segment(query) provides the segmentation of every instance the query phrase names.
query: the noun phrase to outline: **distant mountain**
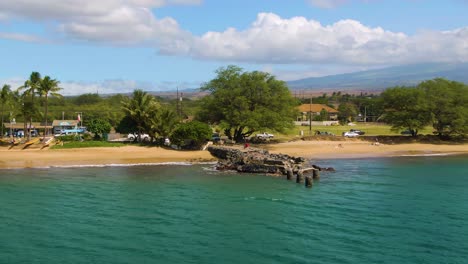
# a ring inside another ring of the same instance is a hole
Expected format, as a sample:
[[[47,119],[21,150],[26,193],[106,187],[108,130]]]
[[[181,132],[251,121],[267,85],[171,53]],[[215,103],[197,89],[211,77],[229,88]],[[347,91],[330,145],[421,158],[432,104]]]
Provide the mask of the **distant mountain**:
[[[381,69],[364,71],[352,73],[302,79],[293,81],[286,82],[291,90],[343,90],[358,91],[366,90],[373,91],[382,90],[389,87],[400,86],[413,86],[418,84],[423,81],[440,77],[450,80],[462,82],[468,84],[468,63],[430,63],[426,64],[418,64],[390,67]]]

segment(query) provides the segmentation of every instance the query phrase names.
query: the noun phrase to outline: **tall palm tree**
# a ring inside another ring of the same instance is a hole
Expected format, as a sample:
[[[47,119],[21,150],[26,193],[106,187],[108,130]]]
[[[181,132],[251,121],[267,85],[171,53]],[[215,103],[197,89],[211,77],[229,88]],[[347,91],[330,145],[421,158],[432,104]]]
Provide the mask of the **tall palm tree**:
[[[134,90],[132,99],[128,98],[122,101],[122,108],[125,114],[135,121],[138,131],[138,140],[141,141],[141,134],[150,124],[151,117],[155,115],[159,105],[153,96],[143,91],[143,90],[138,89]]]
[[[11,89],[11,86],[6,84],[2,87],[2,89],[0,93],[1,109],[1,132],[0,137],[3,137],[4,135],[4,107],[8,100],[11,92],[10,87]]]
[[[47,122],[48,122],[47,118],[48,114],[48,100],[49,96],[54,96],[59,97],[62,95],[57,92],[63,89],[58,86],[60,82],[55,79],[51,79],[49,76],[45,76],[40,82],[38,89],[38,91],[39,95],[44,97],[45,99],[45,110],[44,119],[45,131],[45,135],[48,135]]]
[[[34,100],[35,94],[39,87],[41,80],[41,76],[39,72],[32,72],[29,79],[25,81],[24,85],[20,87],[19,86],[19,90],[24,90],[24,95],[30,95],[31,97],[31,102],[30,106],[31,108],[29,112],[30,112],[29,119],[29,127],[28,140],[29,140],[31,136],[32,120],[33,115],[35,111],[35,107]]]

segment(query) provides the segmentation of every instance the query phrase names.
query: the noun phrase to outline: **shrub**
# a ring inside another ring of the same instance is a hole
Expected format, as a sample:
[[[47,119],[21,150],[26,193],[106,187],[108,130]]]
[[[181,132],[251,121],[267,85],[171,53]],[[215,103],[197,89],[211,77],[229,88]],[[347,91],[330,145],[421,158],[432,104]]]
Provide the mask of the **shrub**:
[[[172,142],[183,148],[188,149],[199,149],[207,140],[211,138],[212,130],[209,125],[201,122],[195,121],[187,123],[183,123],[178,126],[174,132],[171,138],[171,142]]]

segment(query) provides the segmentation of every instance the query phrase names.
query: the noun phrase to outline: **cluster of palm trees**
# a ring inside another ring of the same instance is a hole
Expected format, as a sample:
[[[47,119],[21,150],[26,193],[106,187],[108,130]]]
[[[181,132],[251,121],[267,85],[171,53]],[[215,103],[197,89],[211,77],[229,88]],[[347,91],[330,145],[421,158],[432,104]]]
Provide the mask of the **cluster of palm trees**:
[[[150,136],[151,140],[158,137],[165,138],[170,137],[170,136],[180,122],[180,119],[174,111],[160,104],[155,97],[142,90],[137,89],[133,92],[133,96],[122,101],[122,109],[126,115],[133,123],[133,124],[129,126],[134,128],[138,134],[137,140],[141,142],[141,135],[146,133]]]
[[[22,116],[24,121],[24,132],[28,131],[27,136],[29,141],[31,134],[31,129],[26,128],[32,128],[32,123],[33,117],[42,117],[43,122],[45,129],[45,135],[49,135],[49,130],[47,129],[48,119],[48,99],[52,96],[60,97],[59,91],[63,89],[59,87],[60,82],[55,79],[52,79],[49,75],[42,78],[40,72],[32,72],[28,80],[26,80],[24,84],[15,90],[11,90],[11,86],[6,84],[2,88],[0,95],[1,111],[1,135],[3,138],[4,132],[4,110],[7,108],[10,112],[10,120],[16,116]],[[38,101],[44,106],[44,112],[39,111],[37,105]]]

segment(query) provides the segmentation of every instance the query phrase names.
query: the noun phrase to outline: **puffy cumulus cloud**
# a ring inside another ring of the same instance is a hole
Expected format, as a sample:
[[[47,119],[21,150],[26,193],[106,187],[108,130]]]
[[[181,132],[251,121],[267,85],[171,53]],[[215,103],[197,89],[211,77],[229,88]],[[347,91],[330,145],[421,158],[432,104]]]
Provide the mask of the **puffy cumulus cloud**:
[[[233,28],[229,28],[223,32],[208,32],[201,36],[194,38],[192,46],[189,52],[190,56],[200,59],[219,60],[258,63],[287,64],[311,64],[315,63],[372,65],[402,63],[410,63],[428,61],[468,61],[467,43],[468,39],[468,27],[449,31],[430,31],[420,32],[412,36],[402,33],[387,31],[380,27],[368,27],[355,20],[342,20],[330,25],[323,25],[319,22],[301,17],[295,17],[288,19],[284,19],[275,14],[269,13],[260,13],[249,29],[239,31]]]
[[[323,25],[319,22],[302,17],[283,18],[273,13],[259,13],[255,21],[246,29],[227,28],[224,32],[207,32],[200,36],[196,36],[180,27],[177,21],[170,17],[157,18],[151,9],[170,4],[200,4],[202,0],[44,0],[16,0],[14,1],[0,1],[0,17],[31,19],[37,21],[46,21],[47,29],[52,24],[65,40],[105,43],[115,45],[141,45],[155,47],[159,54],[184,56],[204,60],[212,60],[241,63],[278,64],[311,64],[386,65],[406,63],[457,61],[468,62],[468,27],[447,31],[425,31],[410,35],[386,30],[380,27],[370,27],[353,20],[342,20],[330,25]],[[22,34],[0,33],[0,37],[25,41],[37,41],[41,38]],[[322,4],[330,3],[339,4],[346,0],[321,0]]]
[[[127,7],[136,9],[141,8],[155,8],[170,5],[196,5],[201,4],[203,0],[101,0],[97,1],[93,0],[43,0],[39,1],[33,0],[16,0],[14,1],[0,1],[0,16],[17,17],[32,19],[55,20],[64,20],[73,19],[77,17],[87,17],[102,16],[109,12],[122,7]]]
[[[0,18],[7,19],[19,19],[41,21],[51,23],[67,38],[80,41],[93,42],[101,42],[115,44],[145,44],[145,43],[180,46],[180,39],[186,39],[190,34],[182,30],[174,19],[170,18],[157,19],[151,9],[167,5],[193,5],[202,3],[202,0],[75,0],[44,0],[40,1],[30,0],[16,0],[14,1],[0,1]]]

